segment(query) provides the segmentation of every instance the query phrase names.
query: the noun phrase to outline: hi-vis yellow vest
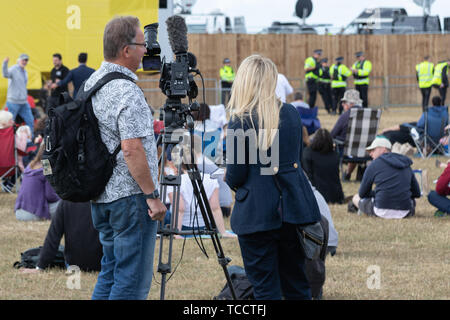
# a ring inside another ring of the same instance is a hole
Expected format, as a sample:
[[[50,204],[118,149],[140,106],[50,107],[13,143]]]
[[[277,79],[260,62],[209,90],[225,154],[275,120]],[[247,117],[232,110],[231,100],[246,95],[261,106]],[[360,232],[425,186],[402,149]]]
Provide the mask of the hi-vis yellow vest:
[[[369,83],[369,76],[372,70],[372,65],[370,61],[366,60],[362,61],[358,61],[353,64],[352,68],[358,70],[357,75],[355,75],[354,85],[368,85]]]
[[[225,81],[230,82],[234,81],[235,77],[235,73],[232,67],[230,66],[224,65],[220,70],[220,76],[221,80]]]
[[[419,88],[428,88],[432,86],[433,80],[434,71],[434,67],[433,63],[426,61],[424,61],[416,65],[416,70],[418,78],[419,86]]]
[[[312,68],[316,68],[317,64],[317,62],[314,57],[308,57],[305,61],[304,69]],[[306,80],[311,79],[318,79],[319,76],[314,71],[310,71],[305,74],[305,78]]]
[[[330,67],[330,75],[332,79],[331,83],[331,87],[334,88],[346,87],[347,85],[346,79],[353,74],[352,73],[348,67],[346,65],[342,64],[338,65],[334,64]]]
[[[442,83],[442,77],[443,69],[449,64],[446,62],[443,62],[439,63],[435,66],[433,79],[432,84],[435,85],[440,86]],[[447,75],[448,73],[448,67],[447,69]]]

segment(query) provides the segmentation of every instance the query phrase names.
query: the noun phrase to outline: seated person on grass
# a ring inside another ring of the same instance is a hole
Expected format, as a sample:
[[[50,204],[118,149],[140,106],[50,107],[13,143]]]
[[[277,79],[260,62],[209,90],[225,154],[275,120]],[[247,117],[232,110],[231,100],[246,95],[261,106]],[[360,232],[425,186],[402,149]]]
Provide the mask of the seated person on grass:
[[[184,145],[182,158],[172,152],[172,159],[177,167],[182,160],[181,167],[181,182],[179,192],[178,214],[177,229],[183,231],[190,230],[198,234],[198,230],[205,230],[205,223],[199,205],[195,199],[193,186],[188,173],[188,168],[186,164],[192,163],[190,159],[190,149]],[[212,212],[214,221],[218,231],[222,237],[237,238],[235,234],[226,230],[222,211],[220,206],[219,193],[219,184],[217,180],[212,178],[207,172],[201,172],[202,183]],[[174,190],[168,190],[168,194],[171,204],[171,208],[174,208]],[[194,146],[199,146],[202,141],[196,143],[194,139]],[[198,147],[193,148],[198,151]],[[193,155],[197,157],[198,153]],[[179,235],[175,238],[181,238]]]
[[[435,191],[431,191],[428,195],[428,199],[429,203],[438,209],[434,215],[437,217],[441,217],[450,215],[450,201],[447,197],[450,193],[450,189],[449,185],[450,181],[450,160],[446,163],[437,163],[441,165],[440,166],[445,168],[443,172],[437,180],[436,187]]]
[[[419,186],[414,174],[411,168],[412,162],[409,158],[400,154],[389,152],[392,146],[388,139],[378,135],[367,149],[370,155],[373,160],[367,168],[365,172],[359,189],[359,193],[353,197],[353,204],[349,203],[349,211],[359,209],[359,211],[369,216],[374,216],[389,219],[399,219],[415,215],[415,203],[414,198],[419,198],[421,194]],[[374,183],[376,186],[374,191],[371,190]]]
[[[60,200],[54,217],[51,223],[40,254],[36,269],[25,269],[22,273],[35,273],[39,270],[47,269],[51,264],[56,255],[62,238],[64,237],[64,257],[67,266],[77,266],[82,271],[88,272],[101,270],[101,261],[103,254],[103,249],[99,239],[99,232],[94,228],[91,215],[91,202],[81,202],[77,203],[64,200]]]

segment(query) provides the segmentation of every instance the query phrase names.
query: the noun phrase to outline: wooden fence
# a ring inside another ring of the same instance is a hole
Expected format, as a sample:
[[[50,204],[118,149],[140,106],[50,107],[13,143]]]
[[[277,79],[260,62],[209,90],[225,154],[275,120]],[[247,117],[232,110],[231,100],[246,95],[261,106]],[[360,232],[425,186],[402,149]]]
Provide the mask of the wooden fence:
[[[262,35],[252,34],[190,34],[188,38],[189,42],[189,49],[197,57],[198,67],[207,80],[204,87],[208,88],[206,102],[210,104],[217,104],[218,94],[216,88],[219,77],[219,71],[224,58],[228,57],[236,71],[242,59],[252,54],[258,53],[270,58],[277,65],[279,72],[285,75],[296,89],[304,89],[304,60],[311,55],[313,50],[319,48],[323,49],[323,57],[327,57],[332,64],[337,56],[343,56],[345,64],[350,67],[355,61],[355,52],[364,51],[367,59],[371,61],[373,66],[371,88],[369,92],[369,102],[371,106],[394,105],[420,105],[421,97],[415,79],[415,66],[422,61],[425,55],[431,55],[431,60],[435,63],[450,57],[450,34],[390,35],[305,35],[289,34],[284,35],[266,34]],[[146,95],[150,104],[157,110],[166,99],[158,90],[159,75],[151,76],[141,75],[140,79],[154,79],[150,82],[141,82],[141,87],[146,89]],[[351,78],[348,83],[349,88],[353,85]],[[318,104],[323,103],[319,97]],[[201,87],[200,78],[197,82]]]

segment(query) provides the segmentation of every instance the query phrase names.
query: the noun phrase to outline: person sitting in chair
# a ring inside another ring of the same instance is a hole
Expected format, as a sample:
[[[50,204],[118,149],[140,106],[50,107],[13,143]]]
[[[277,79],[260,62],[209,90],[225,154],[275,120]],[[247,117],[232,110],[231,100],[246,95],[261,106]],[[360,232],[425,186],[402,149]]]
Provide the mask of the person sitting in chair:
[[[412,161],[407,157],[400,154],[390,152],[392,145],[386,137],[381,136],[377,136],[367,150],[373,160],[366,170],[363,177],[358,193],[353,198],[353,207],[350,202],[349,209],[352,207],[369,216],[374,216],[389,219],[399,219],[415,215],[415,202],[413,198],[419,198],[421,194],[419,186],[411,167]],[[371,190],[374,183],[376,187],[374,191]]]
[[[443,137],[444,127],[448,125],[448,114],[447,107],[442,106],[441,99],[438,95],[432,98],[432,106],[428,108],[427,123],[427,132],[429,139],[437,145],[442,137]],[[421,116],[418,122],[405,123],[392,127],[384,129],[381,134],[388,138],[392,145],[396,142],[401,144],[408,143],[412,146],[416,147],[414,140],[411,134],[411,129],[416,128],[420,132],[425,132],[425,122],[426,116],[424,111]]]
[[[336,146],[340,156],[342,157],[344,150],[344,143],[346,139],[348,125],[350,117],[350,108],[362,108],[362,100],[360,99],[360,95],[358,91],[353,89],[345,91],[344,96],[341,100],[343,105],[344,111],[340,116],[337,121],[335,125],[331,131],[331,136],[336,143]],[[344,180],[350,180],[351,175],[356,166],[356,163],[348,162],[347,170],[344,176]]]

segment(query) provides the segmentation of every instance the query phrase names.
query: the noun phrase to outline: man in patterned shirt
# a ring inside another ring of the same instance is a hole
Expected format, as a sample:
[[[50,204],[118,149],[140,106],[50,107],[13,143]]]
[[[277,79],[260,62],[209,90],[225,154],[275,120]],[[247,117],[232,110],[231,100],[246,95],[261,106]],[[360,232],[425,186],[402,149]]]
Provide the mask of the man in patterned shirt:
[[[111,154],[120,143],[121,149],[116,158],[117,164],[103,194],[92,203],[92,215],[94,226],[99,232],[100,241],[103,247],[102,267],[91,299],[146,299],[151,286],[154,251],[156,238],[157,220],[163,220],[166,208],[159,198],[158,189],[158,168],[156,143],[153,131],[153,120],[151,110],[146,101],[142,91],[134,82],[123,79],[116,79],[103,86],[92,98],[93,109],[98,121],[102,139]],[[84,89],[86,91],[93,87],[97,81],[110,72],[120,72],[136,80],[136,72],[146,50],[144,38],[138,18],[129,16],[113,18],[105,27],[103,42],[104,48],[104,61],[99,69],[87,80]]]

